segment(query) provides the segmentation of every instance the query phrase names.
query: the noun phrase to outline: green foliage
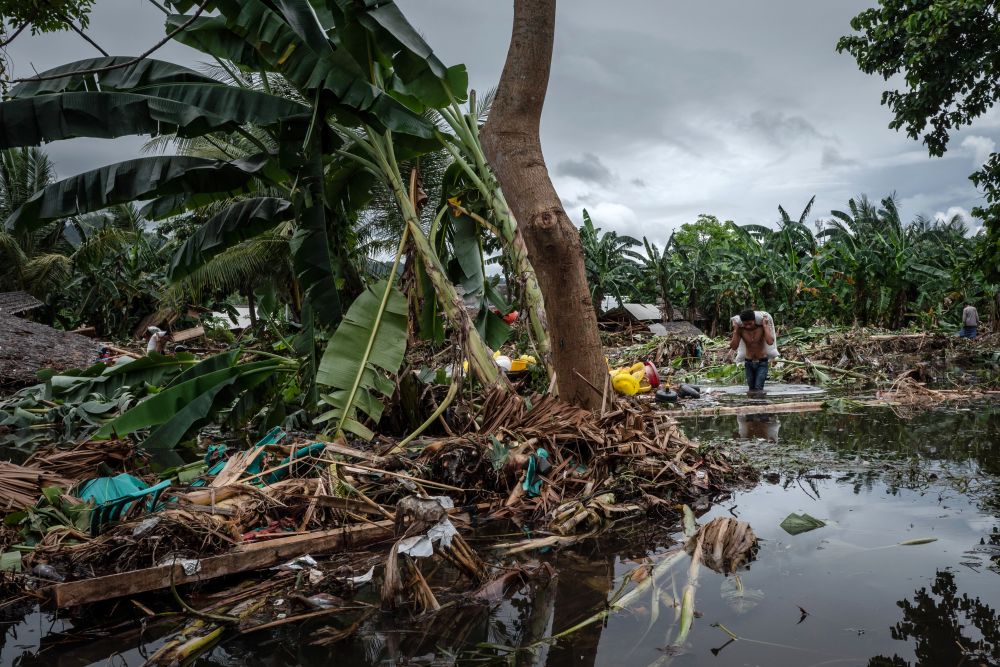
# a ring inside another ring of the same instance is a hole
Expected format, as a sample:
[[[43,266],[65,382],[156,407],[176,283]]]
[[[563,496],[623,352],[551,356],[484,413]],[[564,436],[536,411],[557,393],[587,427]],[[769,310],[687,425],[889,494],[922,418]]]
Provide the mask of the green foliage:
[[[169,385],[102,426],[95,435],[100,438],[120,437],[142,429],[152,428],[142,445],[149,449],[168,449],[173,447],[195,428],[204,424],[222,410],[229,409],[240,396],[256,387],[276,373],[290,369],[285,360],[270,359],[248,363],[240,363],[238,350],[205,359],[182,373]]]
[[[389,300],[372,312],[354,251],[361,239],[356,229],[376,177],[392,190],[393,205],[409,204],[401,168],[442,147],[442,134],[427,111],[465,100],[468,81],[463,66],[445,67],[391,1],[368,3],[340,0],[319,4],[298,1],[214,0],[197,19],[190,14],[195,3],[175,0],[166,27],[180,41],[218,59],[225,76],[210,76],[150,58],[124,68],[125,56],[65,64],[15,88],[10,100],[0,103],[0,148],[80,137],[111,138],[134,133],[158,138],[155,148],[174,144],[182,154],[140,158],[95,169],[36,189],[10,208],[3,225],[8,237],[28,236],[119,204],[148,202],[138,213],[180,233],[154,245],[140,223],[131,228],[103,227],[87,234],[79,253],[61,247],[37,256],[24,253],[37,284],[53,285],[83,277],[99,288],[92,293],[72,293],[92,305],[105,296],[110,310],[151,312],[150,305],[112,291],[101,270],[128,284],[106,264],[110,258],[130,268],[119,252],[158,267],[157,277],[167,272],[172,283],[162,296],[178,312],[188,298],[237,292],[249,296],[267,287],[269,313],[284,298],[300,328],[294,341],[282,340],[282,348],[299,356],[296,362],[277,360],[219,366],[215,357],[212,370],[144,391],[135,406],[110,420],[102,415],[100,434],[126,434],[152,428],[146,446],[171,447],[208,419],[255,414],[260,403],[288,388],[274,382],[275,371],[296,369],[295,396],[308,411],[317,408],[314,376],[335,390],[328,395],[339,429],[363,432],[358,411],[377,422],[389,372],[397,372],[406,338],[405,303],[393,285],[395,274],[379,287]],[[500,303],[484,276],[480,226],[456,224],[448,233],[447,254],[430,255],[418,225],[408,218],[433,282],[446,311],[459,303],[442,267],[447,263],[478,310],[480,335],[502,341],[508,328],[489,312],[488,303]],[[351,383],[342,377],[337,355],[350,351],[357,370]],[[352,320],[341,322],[342,311],[359,294]],[[340,344],[364,338],[371,343],[359,351]],[[378,141],[378,157],[363,142],[370,138]],[[331,340],[322,364],[316,362],[326,340]],[[169,219],[177,214],[187,216],[187,224]],[[168,270],[163,256],[174,253]]]
[[[322,395],[323,402],[332,408],[317,418],[317,422],[336,420],[333,432],[349,431],[369,440],[375,434],[357,420],[359,410],[376,423],[384,410],[379,396],[391,396],[396,385],[385,375],[397,373],[402,363],[406,347],[407,311],[406,297],[386,279],[365,290],[354,302],[331,340],[319,365],[316,380],[318,384],[331,389]]]
[[[185,277],[228,248],[261,234],[291,216],[291,203],[282,199],[270,197],[261,197],[242,200],[212,217],[200,226],[177,250],[168,268],[168,278],[175,280]]]
[[[715,334],[729,330],[728,317],[747,307],[770,310],[784,327],[811,326],[819,322],[849,326],[855,324],[896,328],[912,324],[928,327],[956,324],[963,298],[991,305],[997,288],[988,282],[976,261],[977,239],[968,238],[964,223],[958,218],[943,222],[919,217],[908,224],[900,219],[894,198],[888,197],[877,204],[863,196],[849,201],[845,211],[832,211],[830,218],[817,223],[816,234],[807,223],[813,201],[794,219],[781,206],[775,226],[739,225],[704,215],[676,230],[663,250],[645,239],[640,286],[643,299],[661,298],[668,307],[678,307],[686,318],[706,322],[707,332]]]
[[[639,274],[639,266],[636,262],[642,259],[641,255],[632,249],[641,245],[639,241],[629,236],[621,236],[612,231],[602,233],[601,229],[595,227],[589,213],[584,209],[583,214],[584,225],[580,228],[580,237],[583,250],[586,275],[590,288],[593,305],[599,312],[605,296],[610,295],[615,297],[620,301],[628,301],[625,297],[635,295],[634,286]]]
[[[902,84],[899,88],[883,91],[882,102],[894,115],[889,127],[905,130],[912,139],[922,138],[932,156],[945,154],[951,134],[986,113],[1000,97],[1000,33],[997,29],[997,5],[994,1],[974,0],[880,0],[877,7],[865,10],[852,19],[851,26],[857,33],[839,39],[837,50],[853,55],[861,70]],[[969,178],[985,192],[986,206],[975,209],[974,213],[986,222],[989,236],[980,251],[992,282],[1000,279],[1000,156],[993,152],[982,167]]]
[[[75,23],[85,29],[89,22],[89,13],[95,0],[47,0],[43,2],[25,2],[18,0],[0,0],[0,38],[8,31],[15,31],[26,23],[32,34],[56,32],[70,29],[71,24]]]

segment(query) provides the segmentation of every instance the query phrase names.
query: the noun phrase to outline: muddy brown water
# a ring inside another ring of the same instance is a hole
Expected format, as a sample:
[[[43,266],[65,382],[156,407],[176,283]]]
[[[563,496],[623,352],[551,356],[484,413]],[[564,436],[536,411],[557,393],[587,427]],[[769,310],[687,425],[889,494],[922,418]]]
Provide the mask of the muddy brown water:
[[[686,433],[705,442],[729,442],[743,434],[742,447],[760,460],[767,474],[757,487],[736,492],[698,517],[733,516],[750,523],[762,541],[756,560],[739,574],[743,592],[738,595],[734,580],[702,568],[696,595],[697,619],[682,651],[668,650],[675,629],[674,610],[645,596],[630,609],[531,652],[511,653],[511,649],[568,628],[603,608],[636,563],[672,547],[677,528],[646,521],[622,526],[613,534],[556,552],[527,554],[526,561],[548,561],[559,575],[552,585],[530,584],[492,608],[460,601],[431,619],[412,619],[405,613],[375,615],[355,637],[326,648],[309,643],[322,628],[342,623],[322,619],[247,636],[229,636],[196,662],[200,665],[439,665],[458,664],[688,666],[733,667],[751,665],[921,667],[1000,665],[1000,406],[978,405],[925,410],[906,420],[887,410],[868,410],[856,415],[823,412],[759,417],[749,433],[734,416],[684,420]],[[81,623],[36,611],[1,625],[0,665],[142,664],[144,651],[156,650],[158,639],[129,632],[81,642],[71,641]],[[828,525],[793,537],[778,526],[790,512],[805,512]],[[664,594],[679,597],[686,580],[686,562],[663,585]],[[472,543],[482,549],[501,537],[477,535]],[[924,538],[936,541],[906,546],[898,543]],[[741,638],[733,641],[719,624]]]

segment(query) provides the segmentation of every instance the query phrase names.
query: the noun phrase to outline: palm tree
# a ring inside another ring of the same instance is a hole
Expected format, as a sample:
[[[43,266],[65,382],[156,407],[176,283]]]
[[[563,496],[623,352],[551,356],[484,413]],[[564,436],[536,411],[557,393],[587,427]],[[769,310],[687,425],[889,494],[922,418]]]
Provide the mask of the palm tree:
[[[33,194],[55,180],[54,165],[46,154],[37,147],[0,150],[0,219],[4,219],[19,207]],[[61,223],[53,223],[34,233],[15,235],[0,227],[0,290],[23,289],[25,265],[37,246],[44,246],[46,241],[60,236],[55,233],[61,227]]]
[[[639,241],[630,236],[620,235],[613,231],[602,233],[600,228],[595,227],[588,212],[584,209],[583,214],[584,225],[579,229],[584,256],[585,269],[594,307],[599,314],[605,295],[613,295],[621,304],[624,295],[633,295],[639,274],[639,264],[644,257],[632,249],[641,245]]]

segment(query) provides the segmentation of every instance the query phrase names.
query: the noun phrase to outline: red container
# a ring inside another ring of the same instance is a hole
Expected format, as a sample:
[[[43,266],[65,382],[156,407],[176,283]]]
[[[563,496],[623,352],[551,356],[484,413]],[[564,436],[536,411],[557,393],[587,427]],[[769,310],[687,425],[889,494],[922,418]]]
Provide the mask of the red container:
[[[651,387],[656,388],[660,385],[660,379],[656,368],[652,363],[647,361],[648,362],[644,362],[647,381]]]

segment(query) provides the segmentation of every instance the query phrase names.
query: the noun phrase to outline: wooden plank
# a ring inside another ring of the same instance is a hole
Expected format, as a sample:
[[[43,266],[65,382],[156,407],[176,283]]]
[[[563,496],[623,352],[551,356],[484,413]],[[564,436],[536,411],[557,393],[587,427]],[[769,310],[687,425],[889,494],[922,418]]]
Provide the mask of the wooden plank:
[[[225,554],[200,559],[200,571],[192,575],[186,574],[180,564],[166,565],[83,580],[57,584],[43,591],[56,607],[63,608],[167,588],[172,582],[176,585],[206,581],[223,576],[266,568],[306,554],[319,554],[363,544],[392,536],[394,525],[392,521],[385,520],[369,524],[355,525],[329,530],[312,532],[280,539],[247,544]]]
[[[928,333],[915,333],[911,334],[895,334],[873,335],[869,336],[870,340],[877,341],[917,339],[926,338],[928,337]]]
[[[120,347],[115,346],[107,342],[102,342],[99,344],[112,352],[118,355],[131,356],[129,357],[137,358],[143,356],[143,353]]]
[[[679,418],[703,416],[714,416],[731,415],[788,413],[814,411],[823,409],[824,401],[811,401],[809,402],[799,402],[730,406],[710,407],[681,411],[671,413],[672,417]]]
[[[192,328],[173,332],[170,336],[170,340],[175,343],[186,341],[204,336],[205,331],[203,326],[197,326]]]
[[[200,559],[200,571],[192,575],[187,575],[180,564],[165,565],[77,581],[56,584],[41,591],[57,608],[62,608],[106,600],[167,588],[173,583],[177,585],[201,582],[224,576],[271,567],[305,554],[318,555],[336,550],[360,546],[393,536],[394,520],[374,522],[300,534],[268,541],[245,544],[225,554]],[[470,522],[469,513],[459,513],[457,509],[449,512],[453,521]],[[482,504],[476,507],[481,511],[489,508],[489,504]]]

